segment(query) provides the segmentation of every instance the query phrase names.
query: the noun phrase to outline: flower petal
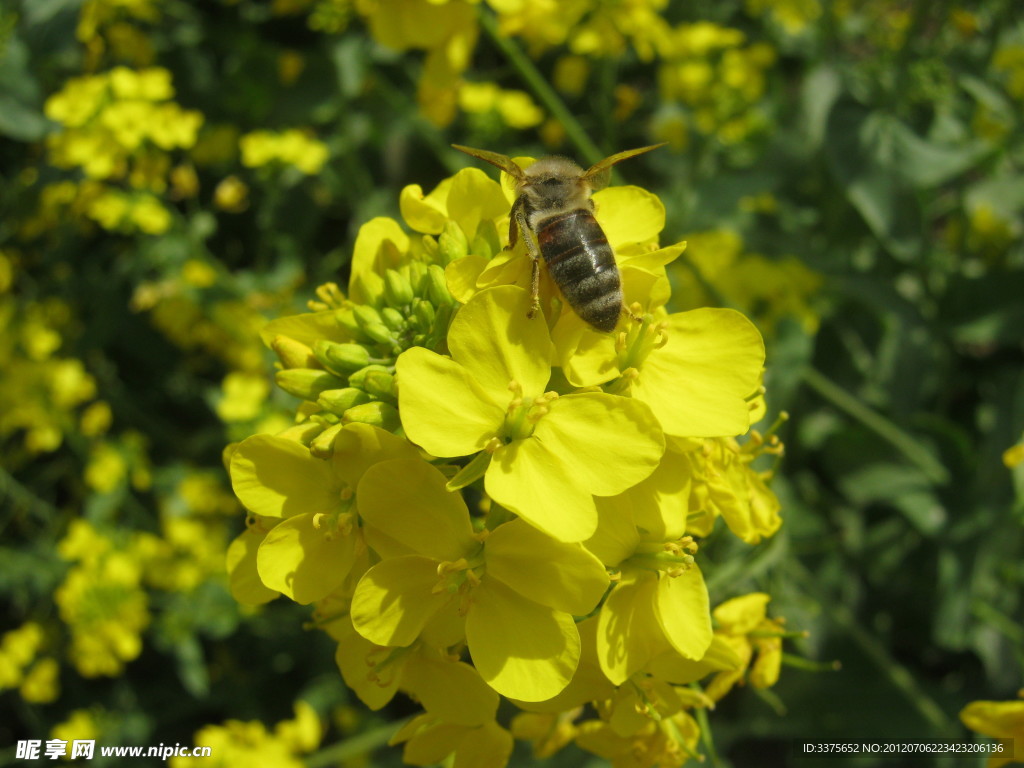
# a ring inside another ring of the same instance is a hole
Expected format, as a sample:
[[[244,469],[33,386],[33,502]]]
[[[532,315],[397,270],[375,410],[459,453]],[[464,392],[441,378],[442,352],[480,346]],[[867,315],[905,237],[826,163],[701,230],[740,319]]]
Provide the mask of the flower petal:
[[[356,498],[360,514],[369,528],[380,529],[392,539],[416,553],[440,560],[454,561],[467,556],[480,546],[474,538],[467,508],[460,494],[446,491],[446,477],[438,470],[420,458],[394,460],[378,463],[366,471],[358,487]]]
[[[525,598],[496,580],[487,578],[473,591],[473,601],[467,615],[466,636],[474,664],[485,681],[500,694],[526,701],[539,701],[551,698],[564,689],[572,677],[580,658],[580,639],[571,616],[548,608]]]
[[[658,582],[654,574],[646,572],[637,576],[626,576],[611,592],[602,607],[599,617],[597,635],[598,658],[603,672],[613,684],[620,685],[668,647],[655,614],[654,605]]]
[[[267,347],[279,335],[283,335],[309,346],[321,339],[343,342],[351,341],[351,334],[339,324],[335,310],[299,314],[274,319],[265,324],[260,331],[261,338]]]
[[[420,347],[414,347],[402,353],[395,365],[399,384],[399,408],[403,426],[409,438],[434,456],[453,457],[472,454],[482,449],[500,427],[504,418],[504,406],[494,403],[459,363]]]
[[[665,209],[658,196],[637,186],[626,185],[606,188],[594,194],[595,216],[605,233],[613,249],[633,243],[656,242],[659,234],[665,225]]]
[[[453,260],[445,269],[446,284],[449,292],[456,301],[462,304],[467,303],[477,291],[477,280],[488,264],[488,260],[480,256],[470,255]]]
[[[474,237],[481,220],[491,220],[507,215],[509,211],[509,205],[499,185],[478,168],[466,168],[461,170],[453,177],[447,200],[447,216],[456,222],[470,240]]]
[[[391,701],[398,688],[399,674],[374,675],[368,657],[380,648],[357,633],[352,624],[349,616],[345,615],[339,619],[339,626],[333,628],[338,645],[335,656],[335,661],[345,682],[368,708],[375,711],[380,709]]]
[[[730,599],[718,605],[713,612],[714,620],[721,630],[728,634],[735,635],[746,635],[755,629],[766,617],[767,613],[766,608],[771,599],[770,595],[762,592],[753,592]]]
[[[257,550],[266,533],[254,526],[248,528],[232,541],[227,551],[227,569],[229,576],[229,586],[232,598],[245,605],[257,605],[266,603],[279,596],[278,592],[267,587],[260,578],[257,570],[256,561]]]
[[[595,495],[606,496],[618,494],[649,476],[658,464],[664,452],[664,437],[654,416],[644,404],[636,400],[603,393],[582,393],[561,397],[550,404],[550,413],[539,420],[532,438],[544,445],[547,450],[561,457],[575,483]]]
[[[396,220],[386,217],[377,217],[367,222],[360,227],[353,250],[349,287],[350,299],[358,303],[372,303],[372,299],[380,294],[383,288],[383,275],[385,269],[399,266],[399,257],[407,252],[409,248],[410,239]]]
[[[745,399],[757,388],[764,357],[764,346],[759,332],[745,316],[732,310],[704,308],[669,316],[668,342],[663,348],[652,352],[641,368],[639,377],[632,385],[633,396],[649,404],[667,434],[691,437],[733,436],[745,432],[749,426],[749,409]]]
[[[447,592],[436,594],[432,591],[438,580],[436,561],[422,556],[410,555],[385,560],[372,567],[360,580],[353,595],[351,613],[353,624],[358,632],[369,641],[382,646],[407,646],[416,640],[426,623],[452,598]]]
[[[670,644],[684,657],[696,660],[703,657],[713,638],[708,593],[700,569],[694,565],[680,575],[671,578],[663,574],[658,582],[656,607],[658,620]]]
[[[568,381],[576,387],[586,387],[602,384],[622,374],[617,365],[615,346],[615,335],[598,331],[586,323],[573,312],[564,312],[558,320],[552,332],[552,338],[556,351],[557,359]]]
[[[650,271],[666,266],[680,256],[686,248],[687,243],[683,241],[672,245],[654,250],[648,250],[640,253],[622,257],[619,262],[623,266],[627,265]]]
[[[449,329],[448,344],[454,359],[463,365],[478,384],[496,401],[506,403],[513,398],[507,387],[512,380],[520,384],[526,396],[535,397],[543,393],[549,379],[552,349],[548,329],[543,319],[526,317],[531,305],[528,292],[514,286],[502,286],[481,291],[459,310]]]
[[[442,658],[439,654],[423,650],[403,670],[402,687],[412,693],[422,704],[428,713],[441,719],[446,723],[469,726],[478,726],[493,720],[499,703],[499,698],[495,691],[486,684],[474,668],[465,663]]]
[[[336,531],[329,535],[317,528],[314,514],[303,514],[288,518],[269,531],[257,551],[257,566],[261,580],[268,587],[284,594],[301,604],[306,605],[322,598],[341,585],[352,566],[355,554],[355,536]]]
[[[436,235],[440,234],[447,219],[446,210],[447,197],[452,184],[452,179],[448,178],[441,182],[429,195],[424,196],[421,185],[409,185],[403,188],[400,194],[399,204],[401,214],[407,225],[417,232]]]
[[[256,514],[271,517],[285,517],[305,513],[328,513],[339,509],[340,482],[332,472],[330,463],[313,457],[306,446],[294,441],[269,435],[253,435],[238,445],[231,458],[230,471],[233,490],[245,507]]]
[[[645,540],[670,541],[678,539],[685,533],[687,520],[690,509],[690,493],[692,478],[688,456],[668,448],[656,469],[649,477],[624,493],[633,500],[634,524],[643,531]]]
[[[372,425],[360,423],[352,423],[344,426],[335,438],[331,460],[335,474],[354,489],[367,469],[377,463],[393,459],[420,459],[419,452],[409,441]]]
[[[495,452],[485,475],[485,489],[494,500],[546,533],[563,542],[581,541],[591,536],[597,525],[597,515],[592,494],[570,477],[568,466],[563,463],[561,457],[539,440],[528,438],[505,445]]]
[[[593,555],[578,544],[569,544],[555,540],[519,519],[500,526],[491,533],[485,544],[487,573],[524,596],[543,605],[578,616],[584,616],[594,609],[608,587],[609,577],[600,561]]]
[[[514,743],[512,735],[495,722],[492,721],[467,733],[456,750],[453,768],[476,768],[483,766],[502,768],[507,765],[513,751]]]
[[[631,489],[619,495],[595,498],[599,521],[596,533],[584,542],[584,546],[599,558],[605,566],[614,567],[635,553],[640,537],[634,519],[636,512],[634,501],[636,497]]]

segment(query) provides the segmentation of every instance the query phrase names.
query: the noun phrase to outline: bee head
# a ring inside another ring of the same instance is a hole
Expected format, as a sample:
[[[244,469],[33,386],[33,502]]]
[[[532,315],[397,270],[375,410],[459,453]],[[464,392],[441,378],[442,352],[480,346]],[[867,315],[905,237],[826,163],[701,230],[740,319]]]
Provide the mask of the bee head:
[[[541,159],[525,169],[524,177],[519,183],[519,193],[526,196],[534,209],[570,208],[577,207],[585,202],[591,189],[586,181],[582,179],[583,171],[577,164],[567,158],[558,156],[549,156]]]

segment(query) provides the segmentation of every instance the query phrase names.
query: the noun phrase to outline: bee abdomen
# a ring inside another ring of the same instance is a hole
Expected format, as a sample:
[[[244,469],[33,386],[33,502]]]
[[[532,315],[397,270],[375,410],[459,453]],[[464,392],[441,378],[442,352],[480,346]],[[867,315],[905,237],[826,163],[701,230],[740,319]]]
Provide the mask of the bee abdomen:
[[[591,213],[583,209],[576,209],[541,222],[537,236],[541,251],[552,277],[575,312],[585,321],[601,331],[609,332],[614,329],[621,311],[622,299],[620,279],[612,250],[603,231]]]

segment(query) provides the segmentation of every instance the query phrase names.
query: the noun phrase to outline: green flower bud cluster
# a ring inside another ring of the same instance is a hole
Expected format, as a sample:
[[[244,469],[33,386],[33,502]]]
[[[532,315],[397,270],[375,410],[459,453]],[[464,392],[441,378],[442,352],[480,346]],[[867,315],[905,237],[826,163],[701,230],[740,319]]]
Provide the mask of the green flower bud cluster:
[[[385,268],[363,304],[346,299],[334,284],[323,286],[316,292],[321,300],[310,306],[324,311],[301,318],[317,319],[317,335],[328,335],[327,327],[336,326],[331,338],[319,338],[306,344],[285,333],[274,336],[270,344],[284,367],[276,373],[276,383],[287,393],[309,402],[299,410],[307,412],[309,420],[324,428],[309,435],[309,446],[314,455],[329,457],[334,438],[346,423],[365,423],[393,432],[399,432],[398,391],[394,375],[397,356],[410,347],[422,346],[432,349],[443,347],[455,304],[446,286],[444,270],[440,265],[411,260],[398,268]]]

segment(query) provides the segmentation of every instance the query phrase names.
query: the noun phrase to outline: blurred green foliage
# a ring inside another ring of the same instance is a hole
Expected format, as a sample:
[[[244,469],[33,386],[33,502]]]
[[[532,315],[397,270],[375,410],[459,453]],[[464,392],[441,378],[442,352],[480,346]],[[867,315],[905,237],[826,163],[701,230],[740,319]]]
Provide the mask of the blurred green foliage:
[[[399,190],[411,183],[427,189],[465,163],[450,142],[532,157],[562,151],[583,161],[664,139],[671,147],[619,172],[657,192],[668,207],[667,237],[691,241],[672,274],[678,306],[734,306],[756,319],[769,343],[766,383],[770,416],[787,410],[786,454],[772,487],[783,501],[784,528],[752,557],[743,543],[711,537],[704,551],[719,564],[712,602],[756,589],[772,594],[771,613],[810,635],[795,646],[804,658],[843,664],[839,672],[788,668],[771,691],[734,696],[715,714],[714,741],[722,765],[784,764],[794,738],[971,738],[956,713],[976,699],[1010,699],[1024,684],[1024,464],[1018,448],[1024,428],[1024,23],[1014,0],[931,3],[920,0],[574,3],[387,0],[45,0],[8,0],[0,9],[0,580],[5,616],[0,679],[12,713],[0,726],[3,749],[20,739],[92,730],[103,743],[213,743],[221,737],[198,729],[231,719],[276,723],[291,717],[296,699],[309,701],[328,728],[308,765],[400,763],[393,749],[358,762],[391,734],[384,725],[413,711],[401,704],[371,715],[343,688],[328,637],[300,629],[307,612],[280,600],[255,613],[233,602],[223,574],[224,549],[243,521],[219,463],[224,443],[285,426],[290,399],[269,386],[271,365],[257,334],[265,318],[298,311],[320,281],[345,282],[356,231],[374,215],[398,215]],[[303,753],[316,749],[322,736],[299,713],[294,730],[262,735]],[[559,766],[596,764],[570,746],[550,761]]]

